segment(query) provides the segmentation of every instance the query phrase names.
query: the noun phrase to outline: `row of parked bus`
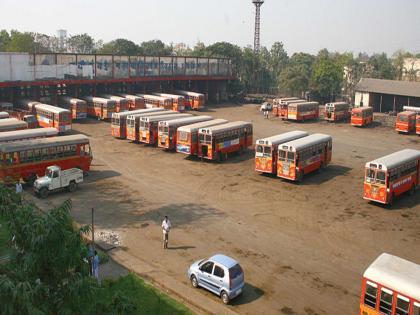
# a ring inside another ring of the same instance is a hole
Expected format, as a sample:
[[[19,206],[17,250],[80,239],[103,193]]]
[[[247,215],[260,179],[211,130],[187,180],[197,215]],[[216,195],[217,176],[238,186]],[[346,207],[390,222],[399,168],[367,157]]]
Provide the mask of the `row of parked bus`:
[[[251,123],[239,121],[235,122],[229,122],[223,119],[214,119],[213,117],[205,115],[195,115],[168,110],[161,108],[151,108],[113,114],[111,122],[111,135],[117,138],[130,140],[134,142],[155,145],[163,149],[176,151],[183,154],[192,155],[211,160],[225,160],[230,152],[231,153],[244,150],[252,144],[253,127]]]
[[[282,134],[257,140],[255,147],[255,170],[263,173],[276,174],[278,177],[294,181],[301,181],[304,175],[326,167],[330,163],[332,156],[332,137],[324,134],[314,134],[310,135],[306,132],[302,131],[292,131]]]
[[[403,107],[403,112],[398,113],[397,115],[395,128],[397,132],[404,133],[415,133],[419,135],[420,135],[420,108],[418,107],[406,106]]]

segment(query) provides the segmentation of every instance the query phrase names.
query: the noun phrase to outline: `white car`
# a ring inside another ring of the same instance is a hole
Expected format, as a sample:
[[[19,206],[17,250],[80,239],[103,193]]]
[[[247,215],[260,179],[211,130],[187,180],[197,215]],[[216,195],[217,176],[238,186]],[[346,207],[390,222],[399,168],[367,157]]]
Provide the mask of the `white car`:
[[[261,113],[263,111],[272,111],[272,107],[273,108],[272,104],[268,102],[264,102],[261,106],[260,109]]]
[[[54,165],[46,168],[46,172],[45,176],[37,179],[34,183],[34,188],[35,194],[43,198],[47,198],[50,192],[59,190],[67,188],[71,192],[75,191],[78,184],[83,182],[83,171],[77,168],[63,170],[58,166]]]

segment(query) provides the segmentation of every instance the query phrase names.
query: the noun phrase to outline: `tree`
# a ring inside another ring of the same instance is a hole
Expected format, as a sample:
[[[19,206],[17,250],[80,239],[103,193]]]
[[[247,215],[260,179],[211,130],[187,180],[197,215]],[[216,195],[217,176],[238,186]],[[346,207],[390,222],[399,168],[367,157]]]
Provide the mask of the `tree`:
[[[14,30],[12,30],[10,34],[10,40],[6,48],[6,51],[13,52],[22,52],[35,53],[36,51],[35,47],[36,47],[33,34],[28,32],[22,33],[18,31]]]
[[[312,69],[313,64],[315,59],[313,55],[302,53],[295,53],[289,60],[288,64],[281,72],[279,79],[279,84],[280,88],[285,90],[292,95],[301,96],[303,92],[309,91],[309,85],[311,77]]]
[[[153,56],[167,56],[171,54],[171,51],[169,47],[165,46],[165,44],[160,40],[152,40],[150,41],[142,42],[140,46],[140,48],[143,54]]]
[[[278,78],[281,72],[286,66],[289,60],[288,54],[287,53],[284,48],[284,46],[282,42],[275,42],[272,46],[270,52],[270,58],[269,65],[270,69],[273,73],[274,77]]]
[[[381,53],[383,54],[375,54],[370,57],[368,62],[370,67],[368,74],[369,76],[373,78],[384,79],[394,80],[396,76],[397,69],[394,66],[391,59],[389,59],[385,53]]]
[[[98,51],[98,53],[112,54],[123,55],[134,55],[141,54],[141,50],[140,47],[133,42],[129,40],[125,39],[117,39],[103,45]]]
[[[9,33],[5,30],[1,30],[0,33],[0,51],[6,51],[6,49],[10,42],[10,37]]]
[[[93,38],[89,35],[85,33],[84,34],[74,35],[68,38],[67,43],[68,50],[73,53],[88,54],[92,53],[95,47],[95,42]]]

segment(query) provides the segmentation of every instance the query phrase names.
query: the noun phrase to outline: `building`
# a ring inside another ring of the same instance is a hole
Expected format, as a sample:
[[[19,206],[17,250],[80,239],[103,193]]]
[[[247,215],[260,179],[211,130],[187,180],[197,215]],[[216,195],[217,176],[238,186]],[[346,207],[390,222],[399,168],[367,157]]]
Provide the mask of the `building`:
[[[415,106],[420,107],[420,82],[397,81],[393,80],[386,80],[367,78],[362,78],[356,86],[355,91],[355,106],[366,106],[373,107],[374,112],[397,112],[402,111],[403,106]]]

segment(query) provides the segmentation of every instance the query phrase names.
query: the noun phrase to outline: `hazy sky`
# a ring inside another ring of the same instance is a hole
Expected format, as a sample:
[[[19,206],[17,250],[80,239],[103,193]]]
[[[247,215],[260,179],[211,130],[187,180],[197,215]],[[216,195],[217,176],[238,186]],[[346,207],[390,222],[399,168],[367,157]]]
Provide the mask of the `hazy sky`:
[[[242,46],[253,45],[254,19],[254,8],[251,0],[131,0],[74,0],[68,1],[36,0],[0,0],[0,29],[41,32],[50,35],[55,34],[57,29],[66,29],[69,34],[88,33],[96,39],[107,41],[117,38],[126,38],[138,43],[152,39],[160,39],[167,43],[175,43],[184,42],[192,46],[199,40],[209,44],[219,41],[228,41]],[[313,53],[324,47],[332,51],[375,52],[383,52],[392,53],[399,49],[420,53],[420,0],[266,0],[262,8],[261,44],[270,47],[273,42],[282,41],[289,53],[300,51]]]

